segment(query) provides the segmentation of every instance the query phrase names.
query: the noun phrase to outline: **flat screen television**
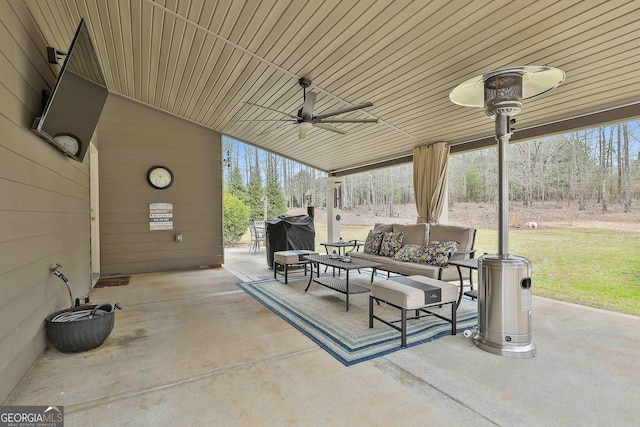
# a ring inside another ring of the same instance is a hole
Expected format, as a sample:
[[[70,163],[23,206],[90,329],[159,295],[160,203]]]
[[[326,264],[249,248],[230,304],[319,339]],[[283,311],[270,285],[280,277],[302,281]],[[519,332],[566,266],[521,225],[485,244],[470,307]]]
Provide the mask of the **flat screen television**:
[[[41,117],[36,118],[32,127],[32,131],[53,145],[69,157],[82,163],[108,95],[108,90],[99,60],[83,18],[78,27],[54,87],[45,103]]]

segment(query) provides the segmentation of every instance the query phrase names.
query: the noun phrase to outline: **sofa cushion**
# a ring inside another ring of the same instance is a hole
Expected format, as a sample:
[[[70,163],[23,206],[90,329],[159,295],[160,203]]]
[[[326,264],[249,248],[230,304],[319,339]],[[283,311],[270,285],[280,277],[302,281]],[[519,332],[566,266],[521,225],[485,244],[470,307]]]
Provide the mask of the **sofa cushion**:
[[[371,285],[371,295],[374,297],[403,308],[412,310],[432,304],[439,304],[456,301],[458,294],[458,286],[421,275],[413,275],[401,278],[396,277],[386,280],[376,282]],[[439,296],[436,303],[427,301],[426,289],[420,286],[425,285],[440,289]]]
[[[375,223],[374,226],[373,231],[380,232],[393,232],[393,224],[387,224],[379,223]]]
[[[363,260],[374,261],[378,262],[378,259],[385,258],[378,255],[370,254],[363,252],[351,252],[350,254],[352,258],[363,259]]]
[[[417,262],[424,264],[428,264],[440,266],[446,265],[449,260],[449,250],[458,248],[459,242],[454,241],[448,241],[444,242],[433,242],[426,246],[423,253]]]
[[[382,232],[370,230],[364,244],[363,252],[366,253],[376,255],[379,253],[380,245],[381,245],[384,233]]]
[[[304,263],[308,262],[304,257],[308,255],[318,255],[318,252],[313,251],[309,250],[292,250],[288,251],[280,251],[274,252],[274,261],[280,264],[291,264]]]
[[[396,271],[394,272],[404,275],[420,275],[436,279],[440,279],[441,270],[444,270],[445,272],[452,267],[445,267],[445,268],[433,265],[425,264],[421,264],[413,262],[404,262],[396,261],[398,265],[396,267]],[[455,274],[455,278],[457,281],[458,276],[455,268],[452,269]]]
[[[403,245],[407,245],[411,244],[418,245],[425,245],[428,243],[429,229],[429,224],[425,223],[420,223],[416,224],[411,224],[405,225],[397,224],[393,224],[393,232],[404,232]]]
[[[389,257],[393,257],[401,247],[402,245],[404,233],[402,232],[396,233],[392,232],[384,233],[382,241],[379,252],[380,255]]]
[[[418,262],[418,260],[422,254],[424,250],[424,246],[420,245],[415,245],[411,244],[409,245],[403,245],[399,251],[394,255],[394,259],[405,262]]]
[[[431,224],[430,229],[430,234],[429,238],[430,242],[443,241],[455,241],[460,242],[458,249],[459,252],[465,252],[473,249],[475,237],[475,229],[476,228],[442,224]],[[466,256],[462,255],[459,257],[463,258]],[[455,256],[457,259],[459,256]]]

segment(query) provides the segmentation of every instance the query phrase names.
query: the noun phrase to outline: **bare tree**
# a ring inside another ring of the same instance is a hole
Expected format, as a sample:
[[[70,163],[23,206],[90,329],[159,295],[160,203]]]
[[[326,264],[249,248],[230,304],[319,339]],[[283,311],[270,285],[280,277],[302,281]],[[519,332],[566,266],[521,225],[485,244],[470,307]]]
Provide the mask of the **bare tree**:
[[[578,204],[578,210],[586,210],[586,205],[583,180],[583,174],[584,166],[582,160],[583,149],[579,137],[579,133],[575,131],[572,135],[571,139],[567,141],[572,146],[573,152],[572,158],[576,187],[576,197]]]
[[[629,133],[627,123],[622,123],[622,135],[624,142],[623,152],[624,152],[623,158],[624,163],[623,167],[624,183],[624,212],[627,213],[631,212],[631,206],[632,194],[630,174],[629,151]],[[640,164],[640,158],[639,161]]]
[[[600,192],[598,197],[601,201],[602,207],[602,211],[606,212],[608,210],[607,203],[606,179],[607,167],[608,156],[607,155],[607,148],[605,134],[605,128],[600,126],[598,134],[599,162],[599,168]]]
[[[621,141],[622,141],[622,123],[617,124],[617,199],[619,202],[622,198],[622,185],[623,165]]]

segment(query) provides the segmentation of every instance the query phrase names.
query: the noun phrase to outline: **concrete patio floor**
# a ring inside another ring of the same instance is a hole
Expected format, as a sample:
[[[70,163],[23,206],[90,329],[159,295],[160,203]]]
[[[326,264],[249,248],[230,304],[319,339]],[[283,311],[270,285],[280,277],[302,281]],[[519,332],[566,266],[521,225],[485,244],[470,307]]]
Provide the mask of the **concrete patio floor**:
[[[257,426],[483,425],[520,426],[615,426],[637,425],[640,415],[640,371],[637,367],[640,353],[640,318],[534,297],[532,333],[539,355],[531,359],[512,359],[487,353],[473,346],[462,334],[447,337],[346,368],[317,345],[237,287],[235,283],[273,277],[265,262],[265,249],[251,255],[246,247],[225,250],[226,268],[132,275],[129,286],[95,289],[90,293],[93,302],[121,302],[125,308],[117,313],[115,330],[100,348],[81,354],[63,354],[49,347],[3,405],[65,405],[65,426],[176,425]]]

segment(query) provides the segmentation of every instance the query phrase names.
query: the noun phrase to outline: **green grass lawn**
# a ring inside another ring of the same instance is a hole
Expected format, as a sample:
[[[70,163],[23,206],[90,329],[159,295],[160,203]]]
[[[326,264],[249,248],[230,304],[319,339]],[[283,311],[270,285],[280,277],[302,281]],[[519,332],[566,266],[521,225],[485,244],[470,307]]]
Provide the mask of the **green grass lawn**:
[[[636,233],[627,233],[605,230],[566,228],[553,228],[555,229],[509,230],[509,252],[529,259],[532,264],[533,294],[568,302],[629,314],[640,315],[640,236]],[[496,230],[478,229],[476,240],[477,256],[487,253],[497,253],[498,234]],[[371,227],[365,226],[341,226],[343,240],[357,239],[364,240]],[[326,224],[316,224],[316,249],[321,248],[320,243],[326,241]]]
[[[633,315],[640,316],[640,235],[607,230],[568,228],[550,228],[530,230],[509,230],[509,252],[529,259],[532,264],[533,294],[554,299]],[[478,229],[476,240],[477,256],[487,253],[497,253],[498,234],[496,230]],[[340,234],[344,240],[358,239],[364,241],[371,226],[352,226],[342,225]],[[316,223],[316,250],[323,249],[320,243],[325,242],[327,233],[325,224]],[[243,243],[249,243],[248,233],[243,239]]]
[[[531,230],[509,230],[509,252],[528,258],[532,264],[533,293],[540,296],[640,316],[640,235],[607,230],[566,228]],[[476,246],[479,254],[497,252],[498,231],[480,229],[477,233]]]

